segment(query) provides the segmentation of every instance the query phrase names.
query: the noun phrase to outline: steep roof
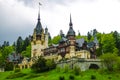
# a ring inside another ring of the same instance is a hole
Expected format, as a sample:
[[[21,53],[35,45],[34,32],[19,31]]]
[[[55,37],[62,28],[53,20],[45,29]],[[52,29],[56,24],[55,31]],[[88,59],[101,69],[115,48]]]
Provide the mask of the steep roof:
[[[96,45],[95,44],[94,42],[91,42],[87,43],[87,45],[88,48],[92,48]]]
[[[41,23],[39,19],[38,21],[35,29],[36,31],[36,35],[40,35],[41,34],[43,29]]]
[[[67,34],[67,38],[69,36],[75,36],[75,31],[73,30],[73,26],[71,17],[71,13],[70,16],[70,21],[69,26],[69,30]]]
[[[36,31],[36,35],[40,35],[41,34],[43,29],[40,21],[40,6],[39,4],[39,8],[38,17],[38,21],[35,29]]]
[[[82,39],[77,39],[76,42],[78,45],[76,46],[81,47],[82,47],[83,43],[85,42],[84,38],[80,38]]]
[[[59,42],[62,43],[66,42],[68,40],[64,35],[62,31],[63,30],[60,31],[61,39]]]

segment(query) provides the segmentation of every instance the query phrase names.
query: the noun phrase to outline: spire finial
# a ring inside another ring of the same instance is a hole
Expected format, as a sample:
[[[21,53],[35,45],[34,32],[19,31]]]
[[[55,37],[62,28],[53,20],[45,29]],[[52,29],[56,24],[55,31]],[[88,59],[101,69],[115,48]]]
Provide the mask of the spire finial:
[[[70,14],[70,21],[69,26],[73,26],[72,22],[71,13]]]
[[[38,20],[40,20],[40,6],[42,5],[39,1],[39,9],[38,16]]]

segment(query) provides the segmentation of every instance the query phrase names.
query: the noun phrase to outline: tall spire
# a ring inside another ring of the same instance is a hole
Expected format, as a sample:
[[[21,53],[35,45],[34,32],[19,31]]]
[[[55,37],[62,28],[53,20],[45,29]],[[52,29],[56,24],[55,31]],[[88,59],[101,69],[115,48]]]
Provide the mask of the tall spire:
[[[40,19],[40,5],[42,5],[39,1],[39,7],[38,18],[38,22]]]
[[[38,17],[38,21],[36,27],[36,33],[37,35],[41,35],[42,33],[43,28],[42,27],[40,20],[40,7],[41,3],[39,3],[39,8]]]
[[[70,13],[70,18],[69,29],[67,35],[67,37],[71,36],[75,36],[75,30],[74,32],[73,27],[71,15]]]
[[[70,21],[69,26],[72,27],[73,26],[72,22],[71,13],[70,14]]]

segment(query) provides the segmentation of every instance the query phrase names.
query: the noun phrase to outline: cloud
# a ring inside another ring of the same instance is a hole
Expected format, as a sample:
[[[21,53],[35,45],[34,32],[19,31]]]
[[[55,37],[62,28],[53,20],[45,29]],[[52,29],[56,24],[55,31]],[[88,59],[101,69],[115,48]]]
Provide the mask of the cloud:
[[[17,36],[21,36],[24,38],[29,35],[33,35],[32,34],[37,22],[38,8],[38,2],[40,1],[42,5],[41,8],[41,21],[44,29],[47,26],[52,36],[52,37],[60,33],[58,32],[62,29],[65,34],[66,34],[69,28],[69,14],[71,13],[72,15],[73,27],[76,32],[79,30],[81,34],[87,34],[87,32],[95,28],[99,31],[101,32],[105,32],[107,33],[111,31],[117,30],[120,32],[119,28],[120,24],[119,22],[120,20],[120,4],[119,0],[0,0],[0,43],[3,43],[4,40],[7,40],[11,42],[12,43],[19,37]],[[54,32],[53,30],[54,28]]]
[[[0,15],[0,43],[1,43],[5,40],[7,40],[11,42],[12,43],[13,41],[17,41],[15,40],[19,37],[17,36],[22,36],[24,37],[30,34],[32,30],[33,23],[30,22],[32,22],[31,19],[30,15],[34,13],[32,13],[32,8],[26,7],[22,4],[24,3],[19,3],[15,0],[1,0],[0,3],[0,12],[1,10]],[[31,14],[29,14],[30,12]]]

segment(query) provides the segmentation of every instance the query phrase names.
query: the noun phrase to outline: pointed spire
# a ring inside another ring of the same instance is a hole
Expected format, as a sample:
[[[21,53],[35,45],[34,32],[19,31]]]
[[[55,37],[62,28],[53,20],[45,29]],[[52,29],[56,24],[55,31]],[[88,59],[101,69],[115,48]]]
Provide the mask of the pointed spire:
[[[62,30],[60,30],[60,36],[63,37],[64,37],[64,34]]]
[[[71,36],[75,36],[75,30],[74,32],[73,27],[71,15],[70,13],[70,18],[69,29],[67,35],[67,37]]]
[[[71,13],[70,14],[70,21],[69,26],[72,27],[73,26],[72,22]]]
[[[40,6],[42,5],[39,1],[39,6],[38,17],[38,22],[40,19]]]
[[[38,17],[38,21],[36,27],[36,33],[37,35],[41,35],[43,30],[40,20],[40,7],[41,3],[39,3],[39,8]]]
[[[45,34],[48,34],[48,30],[47,25],[45,29]]]

